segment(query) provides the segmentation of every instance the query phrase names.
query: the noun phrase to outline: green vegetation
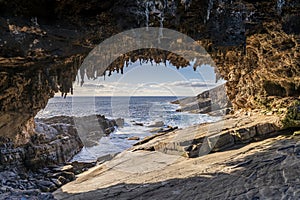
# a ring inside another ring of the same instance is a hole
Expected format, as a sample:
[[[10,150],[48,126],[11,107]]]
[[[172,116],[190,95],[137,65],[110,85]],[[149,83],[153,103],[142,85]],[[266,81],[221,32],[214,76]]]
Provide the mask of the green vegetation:
[[[300,127],[300,102],[299,100],[295,100],[292,104],[287,110],[287,111],[283,120],[282,119],[283,128]]]

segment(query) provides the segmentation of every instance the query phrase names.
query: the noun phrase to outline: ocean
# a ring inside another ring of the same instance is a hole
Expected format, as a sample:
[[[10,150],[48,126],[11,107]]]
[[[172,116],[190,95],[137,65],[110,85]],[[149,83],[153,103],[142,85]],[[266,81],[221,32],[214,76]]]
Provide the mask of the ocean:
[[[160,121],[164,122],[165,126],[177,126],[180,128],[184,128],[192,125],[216,121],[219,117],[214,117],[203,114],[193,114],[182,112],[176,112],[178,105],[169,103],[179,98],[167,96],[165,97],[152,97],[154,96],[145,97],[79,97],[73,96],[65,98],[57,97],[50,99],[45,109],[41,110],[37,115],[36,118],[48,118],[56,116],[86,116],[100,114],[110,119],[123,118],[125,122],[124,127],[116,129],[113,133],[106,137],[102,137],[97,146],[89,147],[85,147],[74,157],[72,161],[81,161],[83,162],[94,161],[99,157],[120,152],[129,148],[138,141],[128,140],[131,137],[138,137],[142,139],[153,134],[148,126],[156,122]],[[142,124],[145,126],[137,126],[136,123]]]

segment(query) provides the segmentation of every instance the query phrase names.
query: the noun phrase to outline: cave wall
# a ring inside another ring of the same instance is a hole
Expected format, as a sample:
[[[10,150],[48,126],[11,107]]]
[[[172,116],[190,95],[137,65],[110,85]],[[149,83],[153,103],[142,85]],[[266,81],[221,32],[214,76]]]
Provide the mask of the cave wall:
[[[64,96],[72,91],[71,84],[75,79],[78,69],[85,56],[98,44],[105,39],[119,32],[133,28],[149,26],[170,28],[189,35],[205,48],[211,55],[217,66],[218,77],[227,80],[226,87],[228,96],[235,109],[262,109],[274,104],[280,99],[286,98],[288,102],[299,98],[300,89],[299,64],[300,51],[299,47],[300,37],[300,1],[284,0],[286,1],[272,0],[253,1],[247,0],[203,0],[145,1],[125,0],[113,1],[105,0],[101,1],[51,0],[34,1],[1,0],[0,5],[0,113],[0,129],[1,135],[15,140],[17,145],[27,142],[29,137],[33,134],[34,124],[32,119],[40,109],[44,108],[55,92],[60,90]],[[161,58],[162,53],[158,51],[156,56],[152,56],[147,50],[129,54],[117,60],[109,69],[118,71],[129,58],[140,59],[154,58],[162,60],[166,57],[173,60],[175,66],[182,67],[187,66],[186,60],[176,60],[176,56],[169,54]],[[288,105],[283,102],[282,106]]]
[[[170,4],[162,9],[164,14],[164,27],[177,30],[190,36],[201,44],[213,58],[217,66],[217,70],[218,76],[226,80],[227,95],[232,102],[235,109],[265,109],[276,103],[276,100],[280,98],[292,97],[291,101],[299,97],[300,91],[300,73],[299,69],[300,63],[300,38],[299,31],[300,25],[299,20],[300,1],[269,1],[213,0],[195,0],[191,1],[181,1],[181,3]],[[157,26],[161,26],[161,18],[157,14],[149,15],[149,22],[143,17],[145,8],[148,4],[142,3],[140,5],[129,3],[133,1],[127,0],[123,6],[116,7],[115,12],[121,17],[116,20],[121,27],[126,19],[137,26],[142,25]],[[160,4],[154,9],[155,12],[160,9]],[[133,20],[132,14],[137,17]],[[129,28],[125,26],[122,28]]]

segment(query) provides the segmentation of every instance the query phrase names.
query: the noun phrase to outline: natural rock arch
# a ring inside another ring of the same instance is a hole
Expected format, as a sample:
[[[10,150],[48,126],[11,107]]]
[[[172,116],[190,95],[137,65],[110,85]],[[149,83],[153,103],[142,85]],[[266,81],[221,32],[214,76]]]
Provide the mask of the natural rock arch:
[[[227,81],[226,87],[228,96],[236,109],[246,109],[265,108],[275,103],[280,107],[287,107],[299,94],[299,21],[299,2],[291,1],[285,1],[280,5],[277,0],[267,1],[231,1],[227,0],[219,1],[195,0],[191,1],[166,1],[168,6],[162,2],[162,8],[157,9],[164,17],[158,17],[158,13],[154,12],[147,13],[144,0],[139,2],[131,0],[111,2],[107,0],[100,3],[90,2],[77,3],[72,1],[42,2],[32,1],[29,5],[25,2],[11,1],[1,1],[1,15],[0,26],[4,31],[0,31],[1,41],[1,97],[0,101],[1,123],[0,130],[3,136],[7,136],[21,144],[27,141],[30,136],[29,129],[33,128],[32,118],[41,108],[45,107],[48,100],[58,89],[55,80],[60,87],[65,78],[74,82],[76,72],[83,59],[94,46],[112,35],[131,28],[146,26],[167,27],[187,34],[193,38],[210,53],[217,66],[220,76]],[[42,12],[47,4],[50,10],[47,16]],[[273,90],[274,86],[280,86],[279,95]],[[33,9],[27,9],[34,3]]]

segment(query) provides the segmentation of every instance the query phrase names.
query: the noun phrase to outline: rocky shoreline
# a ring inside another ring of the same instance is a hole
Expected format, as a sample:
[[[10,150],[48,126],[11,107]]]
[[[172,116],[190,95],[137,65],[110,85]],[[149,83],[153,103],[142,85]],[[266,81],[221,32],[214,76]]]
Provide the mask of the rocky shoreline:
[[[173,199],[177,197],[191,199],[193,195],[188,191],[196,191],[197,198],[231,199],[238,196],[253,199],[289,196],[292,200],[300,197],[297,192],[299,188],[294,187],[297,181],[292,174],[300,174],[299,170],[294,167],[300,163],[299,154],[299,139],[297,135],[299,128],[284,127],[278,115],[273,115],[260,111],[241,112],[226,116],[221,121],[194,126],[183,129],[174,130],[164,133],[158,133],[139,142],[130,149],[121,153],[112,159],[97,166],[78,176],[76,180],[65,185],[53,193],[56,199],[92,199],[96,197],[100,199],[149,199]],[[218,187],[218,191],[205,185],[214,185],[220,183],[224,188]],[[230,184],[236,180],[239,184],[237,191]],[[286,176],[287,170],[292,167],[294,171]],[[270,180],[262,185],[261,180]],[[271,187],[275,189],[271,191],[265,191]],[[292,158],[286,155],[292,155],[297,156]],[[269,169],[273,173],[266,173]],[[281,192],[285,188],[292,188]],[[247,172],[242,172],[244,167]],[[290,158],[294,161],[289,163]],[[248,186],[243,184],[249,182]]]
[[[92,196],[80,192],[81,188],[80,180],[85,177],[93,183],[94,179],[89,174],[96,170],[101,169],[108,165],[115,166],[104,173],[117,173],[114,169],[124,162],[126,167],[133,168],[132,164],[128,160],[138,160],[135,162],[149,163],[155,168],[165,162],[166,168],[177,160],[183,158],[190,159],[205,158],[209,155],[224,151],[230,154],[235,149],[240,149],[251,144],[281,135],[290,135],[299,129],[295,123],[299,120],[299,105],[296,101],[290,107],[280,111],[276,110],[271,111],[253,110],[251,112],[237,111],[233,114],[226,114],[220,121],[193,126],[182,129],[175,127],[168,127],[160,120],[147,126],[152,129],[153,135],[142,139],[128,138],[134,140],[139,140],[133,147],[119,154],[103,156],[95,162],[86,163],[82,162],[67,162],[79,152],[83,146],[90,147],[97,145],[100,138],[109,135],[117,126],[121,127],[125,124],[123,119],[110,120],[100,115],[77,117],[60,116],[44,119],[35,119],[35,134],[30,138],[30,142],[26,145],[16,147],[10,139],[1,138],[0,152],[1,172],[0,199],[62,199],[73,199],[75,192],[79,199],[92,199]],[[182,106],[180,111],[196,113],[197,109],[201,113],[224,115],[223,110],[230,109],[230,104],[228,100],[219,97],[224,86],[220,86],[211,90],[203,92],[196,97],[191,97],[173,102]],[[95,174],[95,180],[102,179],[101,171]],[[148,173],[146,169],[138,172],[140,174]],[[137,192],[133,190],[127,194],[131,199],[131,194]],[[112,199],[119,197],[117,193]],[[71,189],[71,194],[65,193]],[[111,182],[117,184],[116,179]],[[157,160],[168,159],[162,162]],[[203,105],[206,100],[208,105]],[[64,192],[60,189],[62,186]]]
[[[205,91],[194,97],[188,97],[171,102],[171,103],[176,104],[177,104],[181,107],[176,111],[181,112],[199,113],[203,114],[216,115],[222,116],[228,114],[232,111],[232,105],[228,98],[226,94],[226,89],[224,84],[211,89]]]
[[[124,119],[110,120],[101,115],[78,117],[59,116],[46,119],[35,119],[35,133],[27,145],[17,147],[8,139],[2,138],[0,149],[1,153],[0,159],[1,163],[0,177],[2,180],[0,188],[0,199],[59,199],[63,198],[72,199],[74,194],[62,192],[61,187],[68,191],[70,187],[81,199],[93,199],[89,196],[79,192],[81,187],[77,185],[81,178],[88,176],[89,181],[93,181],[93,177],[89,177],[89,173],[96,169],[101,169],[111,163],[126,163],[128,159],[133,160],[138,159],[138,162],[151,163],[155,160],[165,160],[167,166],[175,160],[183,158],[192,159],[198,158],[225,151],[231,153],[233,149],[239,149],[250,144],[280,135],[290,135],[298,130],[294,122],[299,120],[299,105],[296,103],[280,113],[275,110],[270,112],[258,110],[249,112],[239,111],[234,114],[224,116],[220,121],[193,126],[182,129],[175,127],[162,128],[164,122],[156,122],[150,125],[154,134],[139,141],[131,148],[119,154],[103,156],[95,162],[85,163],[77,162],[67,163],[84,146],[90,147],[97,144],[98,140],[114,131],[115,127],[124,125]],[[207,100],[212,104],[211,94],[215,95],[215,91],[219,91],[221,87],[204,92],[195,97],[187,98],[172,103],[178,103],[183,107],[198,104]],[[216,111],[204,106],[208,114],[221,114],[220,110],[227,109],[229,104],[224,101],[217,101],[226,107],[218,106]],[[127,162],[126,167],[133,168],[132,164]],[[153,163],[156,168],[161,163]],[[96,173],[96,177],[101,178],[101,174]],[[113,166],[109,171],[115,171]],[[148,172],[141,170],[140,174]],[[139,157],[144,157],[142,162]],[[184,111],[195,112],[190,110]]]
[[[53,192],[62,186],[76,179],[75,175],[87,170],[87,169],[96,165],[96,163],[79,163],[73,162],[66,166],[61,164],[62,165],[54,165],[41,168],[34,170],[26,168],[11,168],[7,170],[0,172],[1,185],[0,188],[0,199],[37,199],[50,200],[55,199],[51,192]]]
[[[54,199],[51,193],[63,185],[71,181],[75,180],[75,175],[81,173],[91,167],[95,166],[97,163],[82,163],[78,162],[68,163],[69,160],[81,150],[84,144],[93,145],[93,142],[101,137],[109,134],[114,131],[114,127],[118,125],[115,120],[110,120],[100,115],[94,115],[96,116],[76,117],[59,116],[46,119],[36,119],[36,124],[35,133],[31,138],[29,143],[23,146],[16,147],[13,142],[6,138],[1,138],[0,153],[0,177],[1,181],[0,190],[0,199],[19,199],[23,198],[30,199]],[[98,135],[94,132],[93,137],[89,137],[90,132],[86,132],[86,137],[81,137],[78,133],[78,128],[75,124],[76,121],[83,120],[87,124],[96,119],[98,122],[92,127],[98,130]]]
[[[292,148],[294,152],[298,155],[298,137],[297,135],[299,128],[293,124],[294,120],[299,120],[298,115],[299,106],[296,102],[280,114],[277,110],[271,111],[254,110],[250,112],[239,111],[234,114],[224,116],[220,121],[193,126],[178,130],[178,127],[161,128],[157,128],[162,122],[154,123],[151,127],[155,125],[157,133],[145,138],[137,143],[131,148],[119,154],[98,159],[98,162],[91,165],[88,167],[94,167],[81,174],[78,174],[76,179],[59,188],[52,193],[56,199],[92,199],[96,196],[105,199],[118,199],[120,198],[131,199],[136,195],[145,199],[152,199],[153,196],[144,195],[160,189],[154,183],[153,187],[147,183],[153,177],[157,177],[158,171],[165,171],[163,177],[171,177],[175,179],[166,180],[167,184],[162,186],[163,190],[168,193],[179,190],[180,185],[180,181],[175,180],[180,175],[168,172],[178,168],[189,168],[185,162],[201,162],[191,160],[204,160],[208,159],[206,165],[212,165],[218,170],[224,170],[220,165],[233,162],[236,163],[233,169],[261,162],[269,162],[269,160],[265,160],[264,156],[269,153],[264,144],[272,141],[276,143],[275,148],[277,152]],[[238,155],[239,160],[235,161],[233,158],[236,151],[243,152],[243,149],[252,148],[251,146],[257,146],[265,150],[262,154],[248,160],[242,160],[249,155],[247,151]],[[251,199],[257,197],[265,198],[271,197],[275,194],[264,194],[252,193],[246,188],[239,188],[240,192],[250,195]],[[180,172],[181,178],[186,179],[193,187],[197,187],[190,182],[190,179],[198,179],[189,173],[197,174],[197,170],[193,169],[192,171],[184,172]],[[278,157],[274,156],[275,168],[279,164],[288,166],[285,161],[286,156]],[[140,186],[126,186],[127,182],[137,178],[141,182],[148,184]],[[155,194],[155,198],[174,199],[173,195]],[[230,155],[232,158],[228,160],[223,160],[217,157],[218,154]],[[108,181],[106,176],[112,176],[119,177]],[[231,182],[231,177],[222,179],[223,182]],[[272,180],[281,174],[270,174]],[[133,177],[124,176],[124,172],[126,173],[130,172]],[[206,194],[211,193],[215,195],[213,191],[207,188]],[[90,185],[82,185],[82,180],[87,181]],[[139,163],[139,167],[135,168],[131,163]],[[252,173],[261,171],[259,169],[251,169]],[[119,191],[119,184],[121,188],[132,188]],[[141,163],[146,163],[152,167],[146,167]],[[279,181],[276,187],[280,190],[279,184],[283,184]],[[216,199],[221,199],[224,197],[216,195]],[[296,159],[294,163],[300,163],[300,159]],[[209,157],[215,157],[214,163]],[[186,192],[181,194],[185,196],[189,196]],[[202,100],[209,97],[204,97],[201,93]],[[232,195],[236,195],[235,191],[231,191]],[[200,171],[205,169],[199,166]],[[202,180],[208,183],[211,180]],[[188,191],[189,186],[185,186]],[[286,195],[291,195],[288,191]],[[220,179],[217,175],[216,180]],[[273,156],[270,161],[273,162]],[[212,156],[216,153],[216,157]],[[256,190],[261,191],[257,187]]]
[[[34,133],[30,140],[26,145],[16,146],[13,141],[8,138],[1,138],[0,152],[0,177],[1,181],[0,190],[0,199],[48,199],[50,200],[55,199],[52,193],[64,185],[76,179],[76,175],[80,174],[95,166],[112,160],[117,154],[104,156],[99,158],[94,162],[67,162],[84,147],[91,147],[97,144],[101,137],[107,136],[115,130],[115,127],[124,127],[124,119],[110,120],[101,115],[94,115],[92,116],[77,117],[63,116],[57,116],[49,118],[39,118],[35,119]],[[165,126],[164,122],[160,121],[156,121],[146,127],[151,128],[155,138],[159,134],[166,134],[179,128],[177,127]],[[149,140],[153,137],[149,137],[136,143],[137,146],[140,142],[144,143],[148,138]],[[141,140],[139,138],[133,140]]]

